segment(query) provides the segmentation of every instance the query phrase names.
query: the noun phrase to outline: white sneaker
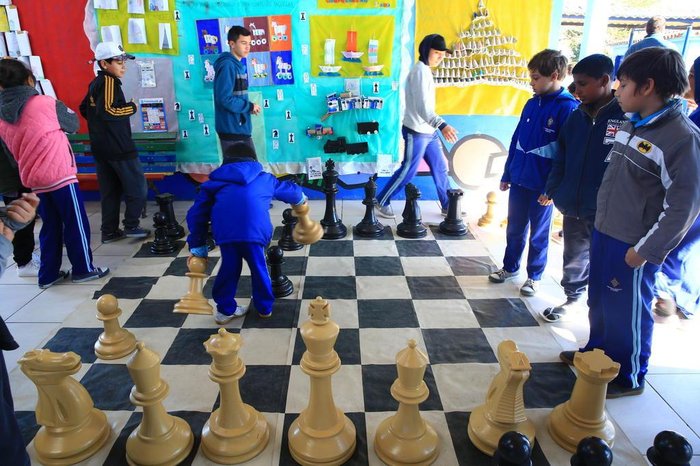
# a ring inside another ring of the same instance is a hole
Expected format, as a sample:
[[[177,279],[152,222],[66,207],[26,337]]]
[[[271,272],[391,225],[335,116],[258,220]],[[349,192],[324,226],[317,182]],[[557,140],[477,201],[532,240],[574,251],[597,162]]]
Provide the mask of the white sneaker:
[[[499,270],[492,273],[488,276],[489,281],[493,283],[503,283],[508,280],[515,278],[518,274],[518,272],[508,272],[503,268]]]
[[[377,214],[378,215],[384,218],[390,219],[394,219],[396,217],[391,206],[392,205],[380,206],[378,205],[374,207]]]
[[[215,313],[215,322],[219,325],[224,325],[226,324],[235,318],[243,316],[248,312],[248,308],[240,306],[237,307],[233,314],[230,315],[224,314],[217,310]]]
[[[17,268],[17,273],[18,277],[38,277],[40,265],[40,260],[39,256],[33,252],[31,261],[23,266]]]
[[[520,289],[520,294],[524,296],[530,297],[535,295],[538,289],[538,281],[528,278],[525,282]]]

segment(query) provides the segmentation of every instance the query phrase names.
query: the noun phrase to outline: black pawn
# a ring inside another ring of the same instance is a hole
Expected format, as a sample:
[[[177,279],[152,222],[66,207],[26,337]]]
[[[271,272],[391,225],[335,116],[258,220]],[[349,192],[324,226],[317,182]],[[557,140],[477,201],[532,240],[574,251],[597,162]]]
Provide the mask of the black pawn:
[[[527,436],[515,431],[511,431],[503,434],[499,441],[498,445],[493,457],[495,466],[531,466],[531,446]]]
[[[675,466],[680,465],[685,466],[689,466],[693,455],[693,451],[692,447],[686,439],[678,433],[671,431],[662,431],[655,436],[653,444],[647,451],[647,458],[653,466]]]
[[[578,444],[576,452],[571,458],[570,462],[571,466],[608,466],[612,465],[613,459],[613,455],[612,451],[606,442],[600,438],[591,436],[583,438]]]
[[[377,175],[375,174],[369,178],[368,182],[364,185],[365,193],[365,197],[362,202],[366,207],[365,217],[355,227],[354,231],[355,235],[362,237],[371,237],[373,238],[382,236],[384,233],[384,226],[377,220],[374,207],[378,202],[376,198],[376,182],[375,182]]]
[[[167,221],[167,235],[175,239],[179,239],[185,236],[184,228],[177,222],[174,212],[173,202],[175,197],[169,193],[164,193],[162,194],[158,194],[155,198],[161,212],[165,214]]]
[[[414,184],[408,183],[405,188],[406,203],[402,214],[403,220],[397,227],[397,234],[402,237],[407,238],[421,238],[427,236],[427,229],[422,223],[422,218],[420,208],[417,201],[421,195],[419,190]]]
[[[153,219],[155,228],[155,237],[150,249],[151,253],[157,255],[163,255],[172,253],[177,249],[173,239],[168,235],[167,218],[163,212],[157,212],[153,215]]]
[[[335,164],[332,159],[328,159],[325,164],[326,170],[322,173],[324,191],[326,198],[326,206],[324,216],[320,223],[324,230],[323,239],[337,239],[344,238],[347,234],[347,228],[337,216],[335,202],[338,191],[337,185],[338,173],[335,169]]]
[[[211,227],[211,223],[209,223],[208,228],[206,240],[206,244],[209,252],[210,252],[216,248],[216,244]]]
[[[281,237],[278,242],[278,246],[285,251],[292,251],[301,249],[304,245],[296,242],[293,237],[293,230],[299,219],[292,214],[292,209],[288,208],[283,211],[283,228]]]
[[[282,274],[282,264],[285,263],[282,249],[278,246],[271,246],[267,251],[267,263],[270,269],[270,275],[273,293],[276,298],[281,298],[290,295],[293,291],[293,285],[287,276]]]
[[[444,234],[451,236],[463,236],[467,234],[467,228],[461,217],[460,199],[464,194],[461,189],[450,189],[447,191],[448,199],[448,211],[445,220],[439,224],[439,231]]]

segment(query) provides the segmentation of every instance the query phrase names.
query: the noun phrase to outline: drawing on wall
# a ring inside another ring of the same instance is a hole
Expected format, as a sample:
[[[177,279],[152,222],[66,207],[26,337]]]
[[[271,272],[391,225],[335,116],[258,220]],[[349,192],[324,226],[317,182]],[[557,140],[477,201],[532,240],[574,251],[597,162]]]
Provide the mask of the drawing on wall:
[[[128,42],[131,44],[147,44],[147,40],[145,22],[144,18],[129,18],[128,25]]]
[[[169,9],[168,0],[149,0],[149,10],[152,11],[169,11]]]
[[[118,1],[116,0],[94,0],[94,8],[97,9],[118,10]]]
[[[145,12],[144,4],[144,0],[128,0],[128,13],[133,14],[144,14]]]
[[[197,20],[196,25],[200,54],[202,55],[206,55],[210,54],[217,55],[222,52],[221,45],[219,38],[219,21],[215,19],[207,19],[205,20]]]

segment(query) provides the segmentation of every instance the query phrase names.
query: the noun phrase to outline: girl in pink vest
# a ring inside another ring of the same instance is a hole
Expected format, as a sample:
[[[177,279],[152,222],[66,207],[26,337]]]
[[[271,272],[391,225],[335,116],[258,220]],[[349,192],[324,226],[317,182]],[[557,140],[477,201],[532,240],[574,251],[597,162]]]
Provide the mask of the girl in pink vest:
[[[43,222],[40,234],[41,262],[38,279],[39,287],[44,289],[66,278],[69,273],[60,269],[62,260],[62,249],[64,242],[72,267],[72,281],[78,283],[100,278],[108,274],[110,269],[93,267],[90,243],[90,228],[76,178],[77,169],[70,145],[64,132],[75,132],[79,126],[77,115],[61,102],[49,96],[39,95],[34,87],[35,81],[31,72],[21,61],[13,59],[1,59],[0,64],[0,137],[5,154],[0,156],[12,156],[17,163],[22,184],[37,194],[41,200],[38,210]]]

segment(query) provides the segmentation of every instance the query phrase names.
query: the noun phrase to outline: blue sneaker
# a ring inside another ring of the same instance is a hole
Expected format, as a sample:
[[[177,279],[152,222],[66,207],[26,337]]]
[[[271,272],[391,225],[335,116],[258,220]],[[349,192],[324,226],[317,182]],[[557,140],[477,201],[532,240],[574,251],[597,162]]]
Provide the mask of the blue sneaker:
[[[82,283],[101,278],[110,273],[110,269],[106,267],[103,268],[99,267],[92,271],[85,274],[79,275],[73,275],[72,282],[75,283]]]
[[[48,283],[44,284],[39,283],[39,288],[42,289],[46,289],[61,281],[65,280],[69,275],[69,271],[59,271],[58,277],[54,280]]]

